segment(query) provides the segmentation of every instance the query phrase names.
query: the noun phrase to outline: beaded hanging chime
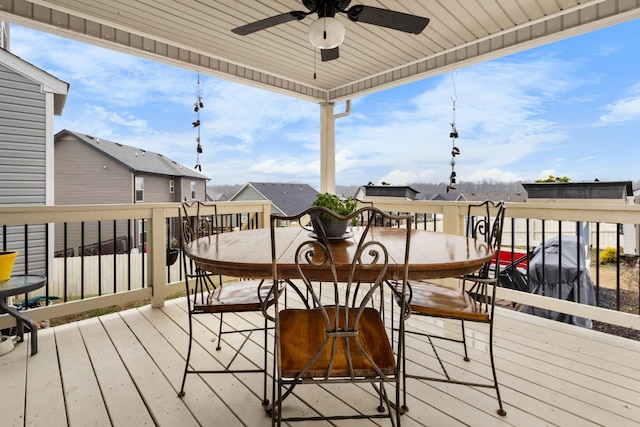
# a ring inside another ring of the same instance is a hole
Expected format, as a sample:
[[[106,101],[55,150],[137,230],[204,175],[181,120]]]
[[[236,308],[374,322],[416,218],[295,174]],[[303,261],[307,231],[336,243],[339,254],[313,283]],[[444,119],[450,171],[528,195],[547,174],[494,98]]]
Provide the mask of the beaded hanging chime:
[[[447,193],[451,190],[455,190],[456,188],[455,157],[460,154],[460,150],[456,145],[456,141],[458,137],[458,132],[456,126],[456,108],[457,94],[455,84],[454,74],[452,72],[452,79],[454,95],[452,98],[452,118],[451,125],[450,138],[452,142],[451,161],[451,173],[449,179],[449,184],[446,189]]]
[[[196,101],[194,105],[194,111],[196,114],[196,121],[192,122],[193,127],[197,129],[197,136],[196,140],[197,144],[197,155],[196,164],[194,168],[199,171],[201,171],[200,156],[203,152],[200,135],[200,110],[204,107],[201,96],[200,89],[200,78],[198,72],[197,81],[197,97]]]

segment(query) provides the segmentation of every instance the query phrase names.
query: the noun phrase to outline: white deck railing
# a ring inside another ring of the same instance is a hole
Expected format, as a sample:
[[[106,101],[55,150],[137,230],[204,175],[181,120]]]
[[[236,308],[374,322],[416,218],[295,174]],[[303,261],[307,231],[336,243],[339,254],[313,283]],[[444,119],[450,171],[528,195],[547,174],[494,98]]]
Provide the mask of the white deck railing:
[[[183,281],[170,282],[167,278],[175,275],[168,274],[166,265],[167,219],[177,217],[179,204],[167,204],[101,205],[53,206],[22,206],[0,207],[0,226],[16,226],[48,224],[61,227],[64,223],[146,219],[147,251],[145,255],[139,254],[135,262],[139,264],[144,256],[144,283],[139,283],[130,290],[106,293],[97,297],[90,288],[84,290],[85,298],[72,300],[59,304],[33,309],[26,312],[33,320],[37,321],[75,314],[87,311],[141,300],[150,299],[153,306],[162,306],[167,295],[185,290]],[[271,210],[271,202],[218,202],[217,207],[217,215],[240,215],[257,222],[257,227],[263,227],[268,223]],[[49,282],[49,290],[59,290],[63,285],[58,282],[69,275],[69,270],[63,275],[60,271],[56,271],[61,263],[53,258],[54,249],[53,227],[49,226],[49,230],[47,267]],[[0,316],[0,329],[12,326],[14,320],[7,315]],[[113,255],[107,255],[99,262],[104,262],[103,269],[108,270]],[[90,265],[98,257],[86,257],[85,270],[94,268]],[[214,214],[212,210],[202,214]],[[85,277],[92,274],[85,271]],[[48,295],[57,295],[50,291]],[[3,244],[0,240],[0,250]],[[126,274],[131,271],[120,272]]]
[[[142,204],[138,205],[103,205],[35,207],[0,207],[0,225],[51,224],[61,224],[65,222],[124,220],[134,218],[145,218],[148,224],[147,237],[149,251],[146,257],[145,281],[147,286],[53,305],[31,310],[27,313],[36,321],[83,312],[89,310],[145,299],[150,299],[153,306],[162,306],[167,295],[183,290],[183,282],[167,280],[166,253],[166,220],[178,216],[178,204]],[[617,204],[612,205],[532,203],[507,203],[506,217],[510,218],[616,224],[640,224],[640,206]],[[526,293],[502,288],[498,288],[498,295],[504,299],[640,330],[640,316]],[[467,202],[400,201],[382,198],[370,198],[376,206],[386,211],[436,214],[442,220],[437,230],[457,234],[463,234]],[[270,202],[218,202],[218,215],[231,214],[251,215],[258,220],[257,227],[265,227],[272,207]],[[0,315],[0,329],[12,325],[12,319]],[[50,280],[57,280],[52,257],[49,261]],[[49,253],[53,254],[53,244],[51,240]],[[510,238],[506,237],[502,241],[508,244]]]

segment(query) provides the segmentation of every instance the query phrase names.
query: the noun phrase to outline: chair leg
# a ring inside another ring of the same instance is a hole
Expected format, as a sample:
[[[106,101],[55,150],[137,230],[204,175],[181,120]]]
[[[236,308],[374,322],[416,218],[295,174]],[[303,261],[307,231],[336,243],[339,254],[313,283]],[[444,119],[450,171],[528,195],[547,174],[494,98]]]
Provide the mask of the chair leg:
[[[269,399],[267,397],[267,374],[268,352],[268,333],[267,329],[268,325],[268,321],[265,317],[264,322],[264,354],[263,365],[264,369],[263,382],[263,396],[262,405],[266,407],[269,403]]]
[[[216,350],[221,350],[221,341],[223,322],[223,313],[220,313],[220,317],[219,319],[220,321],[219,330],[217,343]]]
[[[494,359],[493,344],[493,322],[491,322],[489,329],[489,347],[490,359],[493,377],[499,408],[497,412],[500,416],[506,416],[506,411],[504,410],[499,388],[496,371]]]
[[[462,320],[461,323],[462,340],[464,351],[464,361],[470,361],[470,359],[468,356],[467,346],[466,339],[466,334],[465,329],[464,320]]]
[[[399,345],[398,347],[401,352],[399,359],[401,366],[398,367],[402,373],[402,400],[403,402],[401,407],[397,408],[398,417],[403,414],[409,410],[407,403],[407,383],[406,360],[405,336],[401,335],[399,330],[399,338],[398,336]],[[399,389],[396,392],[396,404],[400,407],[400,402]],[[406,331],[402,330],[403,334],[406,334]],[[397,390],[400,384],[399,380],[398,382]]]
[[[192,321],[192,316],[189,312],[189,341],[187,354],[185,363],[185,367],[184,372],[180,390],[178,394],[179,397],[183,397],[185,394],[184,388],[189,367],[190,357],[192,349],[193,334]]]

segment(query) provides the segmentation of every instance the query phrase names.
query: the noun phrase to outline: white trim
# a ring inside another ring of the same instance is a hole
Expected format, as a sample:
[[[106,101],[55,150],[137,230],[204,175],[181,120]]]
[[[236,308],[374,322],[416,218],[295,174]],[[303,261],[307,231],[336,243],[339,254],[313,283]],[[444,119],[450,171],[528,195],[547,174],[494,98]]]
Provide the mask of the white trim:
[[[41,93],[51,93],[54,95],[53,102],[54,107],[53,114],[57,115],[61,115],[65,104],[69,88],[69,84],[59,79],[27,62],[7,51],[0,49],[0,61],[3,65],[17,73],[41,85]]]

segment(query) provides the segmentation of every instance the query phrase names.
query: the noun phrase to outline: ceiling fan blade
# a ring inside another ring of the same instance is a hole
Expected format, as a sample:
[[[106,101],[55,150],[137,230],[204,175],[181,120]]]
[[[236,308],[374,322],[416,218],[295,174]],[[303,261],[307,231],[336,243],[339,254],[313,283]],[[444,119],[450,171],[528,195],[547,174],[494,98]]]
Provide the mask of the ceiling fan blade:
[[[321,49],[321,58],[323,62],[334,60],[339,58],[339,49],[340,48],[336,47],[335,48],[327,49]]]
[[[267,18],[251,23],[232,29],[231,31],[240,35],[246,35],[284,23],[296,20],[300,20],[307,16],[307,13],[298,11],[293,11],[285,13],[279,15]]]
[[[360,5],[355,5],[347,11],[348,18],[352,21],[366,23],[414,34],[420,34],[428,24],[430,20],[426,18],[391,10],[368,6]]]

